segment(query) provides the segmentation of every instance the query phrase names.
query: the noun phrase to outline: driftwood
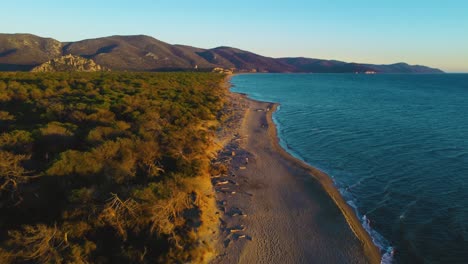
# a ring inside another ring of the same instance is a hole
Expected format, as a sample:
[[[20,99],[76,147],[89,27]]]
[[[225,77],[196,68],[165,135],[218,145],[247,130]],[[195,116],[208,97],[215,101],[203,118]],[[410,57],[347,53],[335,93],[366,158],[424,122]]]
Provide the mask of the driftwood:
[[[231,183],[227,180],[222,180],[224,181],[220,181],[216,182],[216,185],[225,185]]]
[[[216,180],[213,180],[214,184],[217,185],[223,185],[230,184],[237,185],[239,184],[235,181],[231,179],[225,179],[227,178],[221,179],[223,177],[218,177],[220,178],[216,178]]]
[[[243,213],[235,213],[231,215],[233,217],[238,216],[247,217],[247,215]]]
[[[240,232],[245,230],[245,226],[243,225],[238,225],[240,226],[236,226],[231,228],[227,228],[227,230],[231,233],[235,233]]]
[[[235,235],[234,238],[236,240],[242,239],[246,239],[252,241],[252,237],[244,234],[240,235],[239,233],[239,235]]]
[[[243,213],[244,212],[240,209],[236,207],[232,207],[234,208],[230,208],[232,209],[227,213],[226,214],[232,217],[237,216],[241,216],[246,217],[247,215]]]
[[[237,192],[236,191],[224,190],[216,190],[217,193],[230,194],[236,194]]]

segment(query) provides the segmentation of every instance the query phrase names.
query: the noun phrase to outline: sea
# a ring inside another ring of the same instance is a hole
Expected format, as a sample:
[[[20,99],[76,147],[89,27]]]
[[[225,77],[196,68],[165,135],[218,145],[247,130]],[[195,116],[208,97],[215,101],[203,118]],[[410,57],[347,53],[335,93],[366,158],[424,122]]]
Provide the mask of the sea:
[[[382,263],[468,263],[468,74],[270,74],[242,74],[232,77],[232,91],[247,94],[251,99],[279,103],[279,109],[273,114],[281,144],[290,154],[327,173],[348,203],[352,207],[383,254]]]

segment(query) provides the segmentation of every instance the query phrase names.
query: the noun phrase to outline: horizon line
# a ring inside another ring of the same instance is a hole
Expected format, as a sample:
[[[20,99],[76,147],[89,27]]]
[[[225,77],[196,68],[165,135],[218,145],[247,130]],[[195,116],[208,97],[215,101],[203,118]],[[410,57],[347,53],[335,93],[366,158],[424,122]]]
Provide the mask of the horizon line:
[[[172,43],[164,41],[152,35],[142,33],[132,34],[114,34],[97,37],[92,37],[76,40],[71,40],[63,41],[51,36],[44,36],[36,34],[24,32],[17,32],[15,33],[0,33],[0,34],[21,35],[30,35],[42,38],[48,38],[56,40],[62,43],[80,42],[81,41],[112,37],[129,37],[142,36],[149,37],[162,42],[172,45],[186,46],[208,50],[220,48],[231,48],[240,50],[246,52],[252,53],[258,55],[275,59],[292,58],[297,58],[314,59],[328,61],[336,61],[340,62],[360,64],[381,65],[385,65],[406,64],[410,66],[421,66],[440,70],[445,73],[458,74],[463,74],[468,73],[468,71],[454,71],[444,70],[439,66],[430,66],[418,63],[409,63],[404,61],[400,61],[384,63],[358,62],[353,60],[339,59],[333,59],[329,58],[325,59],[317,57],[299,56],[277,56],[265,55],[248,50],[243,48],[239,48],[231,46],[225,45],[221,45],[210,48],[200,47],[189,44]]]

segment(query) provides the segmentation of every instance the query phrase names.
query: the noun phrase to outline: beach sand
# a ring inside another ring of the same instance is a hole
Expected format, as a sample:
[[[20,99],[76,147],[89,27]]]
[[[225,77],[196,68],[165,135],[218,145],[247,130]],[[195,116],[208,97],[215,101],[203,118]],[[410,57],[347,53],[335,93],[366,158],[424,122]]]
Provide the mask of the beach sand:
[[[370,237],[360,224],[352,209],[345,202],[327,175],[291,156],[280,147],[276,133],[276,129],[271,117],[276,108],[275,104],[255,101],[238,94],[230,94],[234,114],[233,129],[226,136],[231,139],[225,145],[224,151],[219,154],[218,161],[228,164],[229,172],[225,175],[213,177],[213,183],[217,192],[218,205],[223,212],[220,217],[221,227],[218,252],[221,253],[212,263],[380,263],[381,257],[378,248],[373,245]]]

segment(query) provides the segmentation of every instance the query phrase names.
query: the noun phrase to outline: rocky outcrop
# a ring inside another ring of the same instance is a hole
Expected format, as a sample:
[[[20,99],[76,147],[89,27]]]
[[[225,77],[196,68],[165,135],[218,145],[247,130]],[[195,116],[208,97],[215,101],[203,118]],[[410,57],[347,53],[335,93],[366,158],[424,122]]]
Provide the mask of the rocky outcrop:
[[[75,71],[84,72],[88,72],[107,71],[107,69],[95,63],[93,60],[84,58],[79,56],[75,56],[70,54],[70,55],[63,56],[59,58],[53,59],[40,65],[36,67],[31,70],[33,72],[68,72]]]
[[[222,68],[218,67],[216,68],[215,68],[211,71],[214,72],[224,74],[229,74],[227,75],[233,74],[236,69],[235,68],[227,69]]]

